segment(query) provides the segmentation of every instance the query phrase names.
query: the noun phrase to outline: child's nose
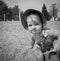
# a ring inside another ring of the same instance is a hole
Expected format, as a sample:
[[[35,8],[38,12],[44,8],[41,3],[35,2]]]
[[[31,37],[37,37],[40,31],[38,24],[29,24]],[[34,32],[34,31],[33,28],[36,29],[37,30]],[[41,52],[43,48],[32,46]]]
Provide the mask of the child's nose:
[[[36,28],[35,26],[32,27],[34,31]]]
[[[35,28],[34,24],[32,27],[33,28]]]

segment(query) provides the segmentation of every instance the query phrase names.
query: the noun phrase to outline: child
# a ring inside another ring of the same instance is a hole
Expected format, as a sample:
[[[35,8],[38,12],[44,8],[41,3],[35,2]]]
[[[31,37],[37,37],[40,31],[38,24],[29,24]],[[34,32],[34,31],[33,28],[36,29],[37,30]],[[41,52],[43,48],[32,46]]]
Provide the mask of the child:
[[[40,37],[40,32],[42,31],[44,26],[46,25],[46,21],[43,16],[42,13],[36,10],[32,9],[27,9],[29,10],[25,11],[23,15],[25,17],[22,17],[22,25],[23,25],[25,29],[29,30],[31,32],[33,41],[32,42],[32,48],[35,42],[36,43],[34,40],[35,36],[37,39],[39,37],[40,39],[39,35]],[[30,25],[28,21],[29,21],[32,20],[32,23]],[[37,29],[34,28],[34,25],[35,25]],[[33,27],[31,26],[33,25]],[[38,37],[36,37],[37,35]],[[37,23],[35,23],[35,22],[36,22]],[[40,30],[40,28],[41,28],[41,29]],[[33,29],[34,29],[34,30],[33,31]],[[37,32],[36,33],[36,31],[37,31]],[[35,32],[35,33],[34,34],[34,32]],[[34,24],[33,24],[33,23],[34,23]]]
[[[42,59],[42,54],[43,56],[42,52],[45,53],[43,52],[49,51],[53,48],[53,44],[54,40],[57,40],[58,38],[58,34],[52,33],[50,29],[45,27],[46,25],[46,20],[41,12],[37,10],[31,9],[29,9],[25,11],[23,15],[25,17],[23,18],[22,19],[22,24],[24,27],[26,29],[30,31],[32,35],[32,41],[30,49],[31,48],[37,48],[41,51],[43,51],[39,54],[41,54],[40,56]]]

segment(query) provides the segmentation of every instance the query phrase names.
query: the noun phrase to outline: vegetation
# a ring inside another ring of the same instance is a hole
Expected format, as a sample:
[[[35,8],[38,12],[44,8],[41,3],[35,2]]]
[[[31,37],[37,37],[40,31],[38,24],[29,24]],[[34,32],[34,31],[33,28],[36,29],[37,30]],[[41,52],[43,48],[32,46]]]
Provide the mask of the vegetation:
[[[43,14],[48,21],[51,19],[51,16],[49,12],[48,12],[45,4],[43,4],[42,11]]]
[[[8,8],[7,4],[2,0],[0,2],[0,21],[4,21],[11,20],[16,20],[14,21],[19,20],[19,16],[20,12],[19,14],[19,9],[18,5],[16,5],[12,8]]]
[[[56,4],[52,4],[50,9],[50,13],[53,18],[54,16],[54,20],[55,20],[57,16],[58,8],[57,9]]]
[[[4,15],[8,12],[8,6],[2,1],[0,1],[0,19],[3,20],[4,19]]]
[[[12,9],[11,7],[8,8],[7,4],[2,0],[0,2],[0,21],[5,21],[10,20],[8,21],[14,20],[15,21],[19,20],[19,17],[21,20],[20,16],[20,14],[22,18],[23,11],[20,10],[18,6],[19,5],[15,5]],[[53,16],[55,20],[56,19],[58,10],[58,8],[56,8],[56,4],[52,4],[49,12],[48,11],[45,4],[43,4],[42,11],[43,14],[47,20],[48,22]]]

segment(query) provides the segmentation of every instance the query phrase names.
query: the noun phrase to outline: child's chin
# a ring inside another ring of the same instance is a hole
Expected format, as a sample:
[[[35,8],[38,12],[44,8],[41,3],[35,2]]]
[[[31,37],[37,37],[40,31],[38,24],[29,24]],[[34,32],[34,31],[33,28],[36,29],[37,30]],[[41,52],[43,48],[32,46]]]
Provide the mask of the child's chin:
[[[33,34],[37,34],[39,32],[32,32]]]
[[[32,34],[36,34],[38,32],[31,32]]]

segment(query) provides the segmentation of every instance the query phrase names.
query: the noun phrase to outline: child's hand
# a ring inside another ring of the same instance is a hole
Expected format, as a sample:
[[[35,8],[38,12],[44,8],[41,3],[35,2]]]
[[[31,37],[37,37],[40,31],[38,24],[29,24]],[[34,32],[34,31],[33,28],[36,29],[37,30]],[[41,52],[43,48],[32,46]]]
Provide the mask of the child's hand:
[[[40,50],[41,49],[39,45],[37,44],[35,44],[33,48],[35,49],[39,49]]]

